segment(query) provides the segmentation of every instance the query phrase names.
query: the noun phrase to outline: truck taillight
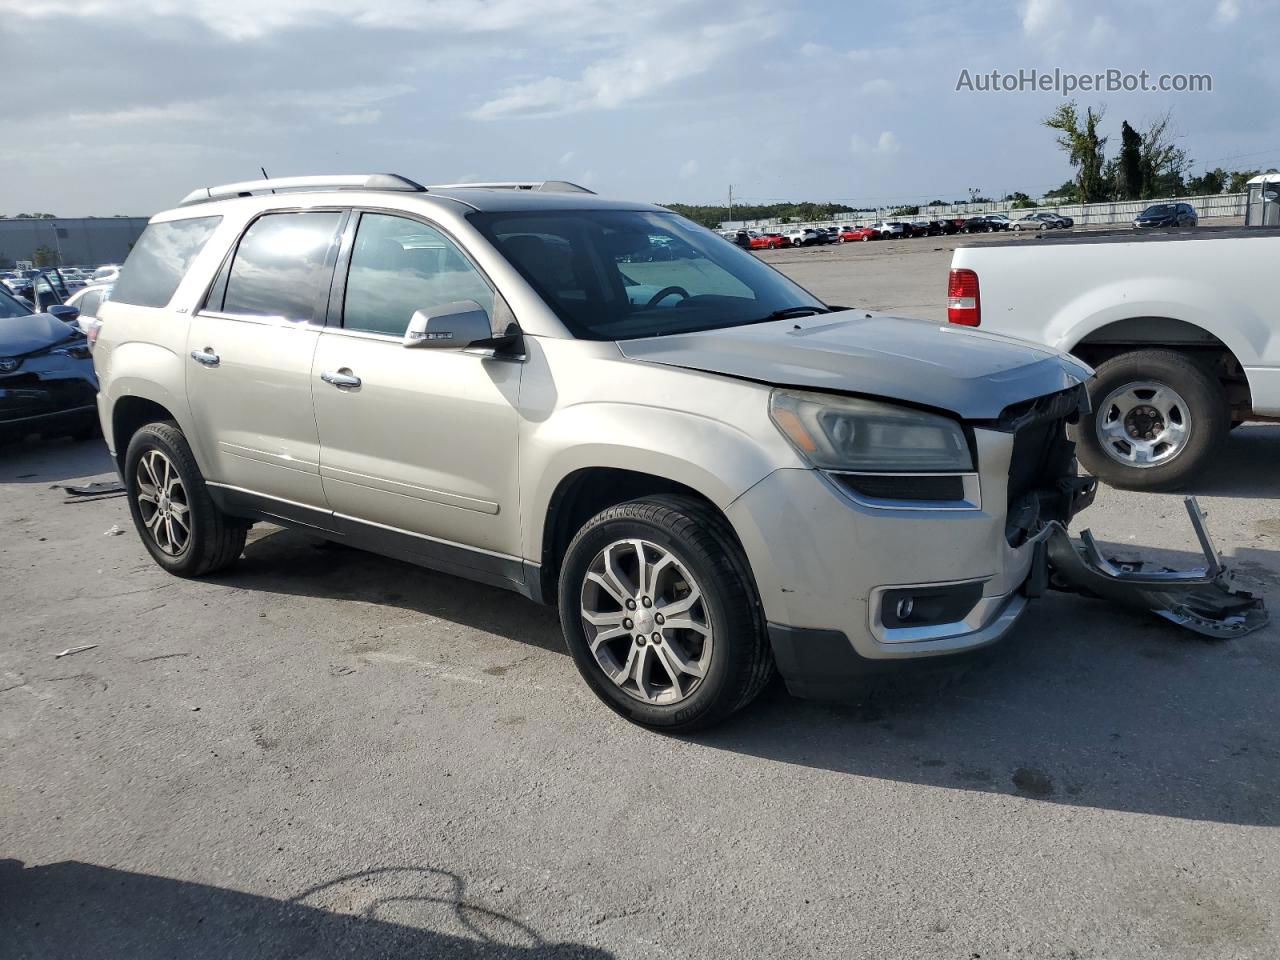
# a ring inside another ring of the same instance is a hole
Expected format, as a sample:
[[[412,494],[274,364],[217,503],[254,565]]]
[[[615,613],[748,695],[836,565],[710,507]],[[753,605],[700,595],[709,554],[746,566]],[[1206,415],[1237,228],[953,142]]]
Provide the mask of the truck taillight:
[[[978,277],[975,271],[962,268],[950,270],[948,285],[948,319],[949,323],[975,327],[980,325],[981,315]]]

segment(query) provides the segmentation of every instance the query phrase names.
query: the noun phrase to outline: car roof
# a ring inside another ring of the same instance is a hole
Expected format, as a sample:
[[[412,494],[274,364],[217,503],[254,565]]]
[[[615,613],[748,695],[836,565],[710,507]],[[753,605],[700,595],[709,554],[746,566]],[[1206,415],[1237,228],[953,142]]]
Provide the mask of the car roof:
[[[419,192],[367,190],[307,190],[260,194],[184,204],[155,214],[151,222],[212,216],[234,211],[241,212],[274,209],[282,207],[367,206],[408,210],[447,206],[457,213],[465,213],[467,209],[483,212],[565,211],[576,210],[615,210],[669,212],[664,207],[644,202],[605,198],[595,194],[457,186],[427,188]]]

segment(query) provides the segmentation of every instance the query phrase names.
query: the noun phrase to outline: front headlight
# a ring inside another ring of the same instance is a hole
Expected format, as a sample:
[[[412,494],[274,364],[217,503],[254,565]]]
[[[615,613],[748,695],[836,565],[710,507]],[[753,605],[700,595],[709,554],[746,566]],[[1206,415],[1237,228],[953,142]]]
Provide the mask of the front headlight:
[[[777,427],[805,459],[818,468],[840,471],[890,473],[960,472],[972,470],[972,457],[960,424],[946,417],[888,403],[821,393],[775,389],[770,398],[770,416]]]

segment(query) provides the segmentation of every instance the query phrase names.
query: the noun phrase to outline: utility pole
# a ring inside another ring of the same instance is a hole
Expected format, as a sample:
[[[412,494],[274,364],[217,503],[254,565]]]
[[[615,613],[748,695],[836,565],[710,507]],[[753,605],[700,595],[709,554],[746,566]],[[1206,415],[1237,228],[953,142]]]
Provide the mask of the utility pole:
[[[728,199],[729,221],[734,222],[733,209],[733,188],[731,183],[728,189]]]

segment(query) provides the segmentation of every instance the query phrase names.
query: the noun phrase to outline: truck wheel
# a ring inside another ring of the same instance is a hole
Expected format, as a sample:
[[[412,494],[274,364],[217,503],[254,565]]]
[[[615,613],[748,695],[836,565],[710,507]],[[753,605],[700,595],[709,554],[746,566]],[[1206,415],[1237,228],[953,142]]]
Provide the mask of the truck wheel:
[[[1146,490],[1178,488],[1209,461],[1229,430],[1231,416],[1225,393],[1218,379],[1181,353],[1164,350],[1144,350],[1123,354],[1101,364],[1088,389],[1093,409],[1076,430],[1080,460],[1092,475],[1116,487]]]
[[[203,477],[182,431],[173,422],[155,422],[142,427],[131,437],[125,457],[124,475],[130,511],[139,536],[157,564],[174,575],[195,578],[224,568],[238,560],[245,543],[247,524],[225,515],[210,498]]]
[[[559,605],[565,640],[585,681],[609,707],[635,723],[672,732],[685,732],[715,724],[755,699],[773,674],[773,664],[763,613],[747,561],[728,523],[710,506],[689,497],[656,496],[617,505],[597,514],[576,534],[566,554],[560,578]]]

